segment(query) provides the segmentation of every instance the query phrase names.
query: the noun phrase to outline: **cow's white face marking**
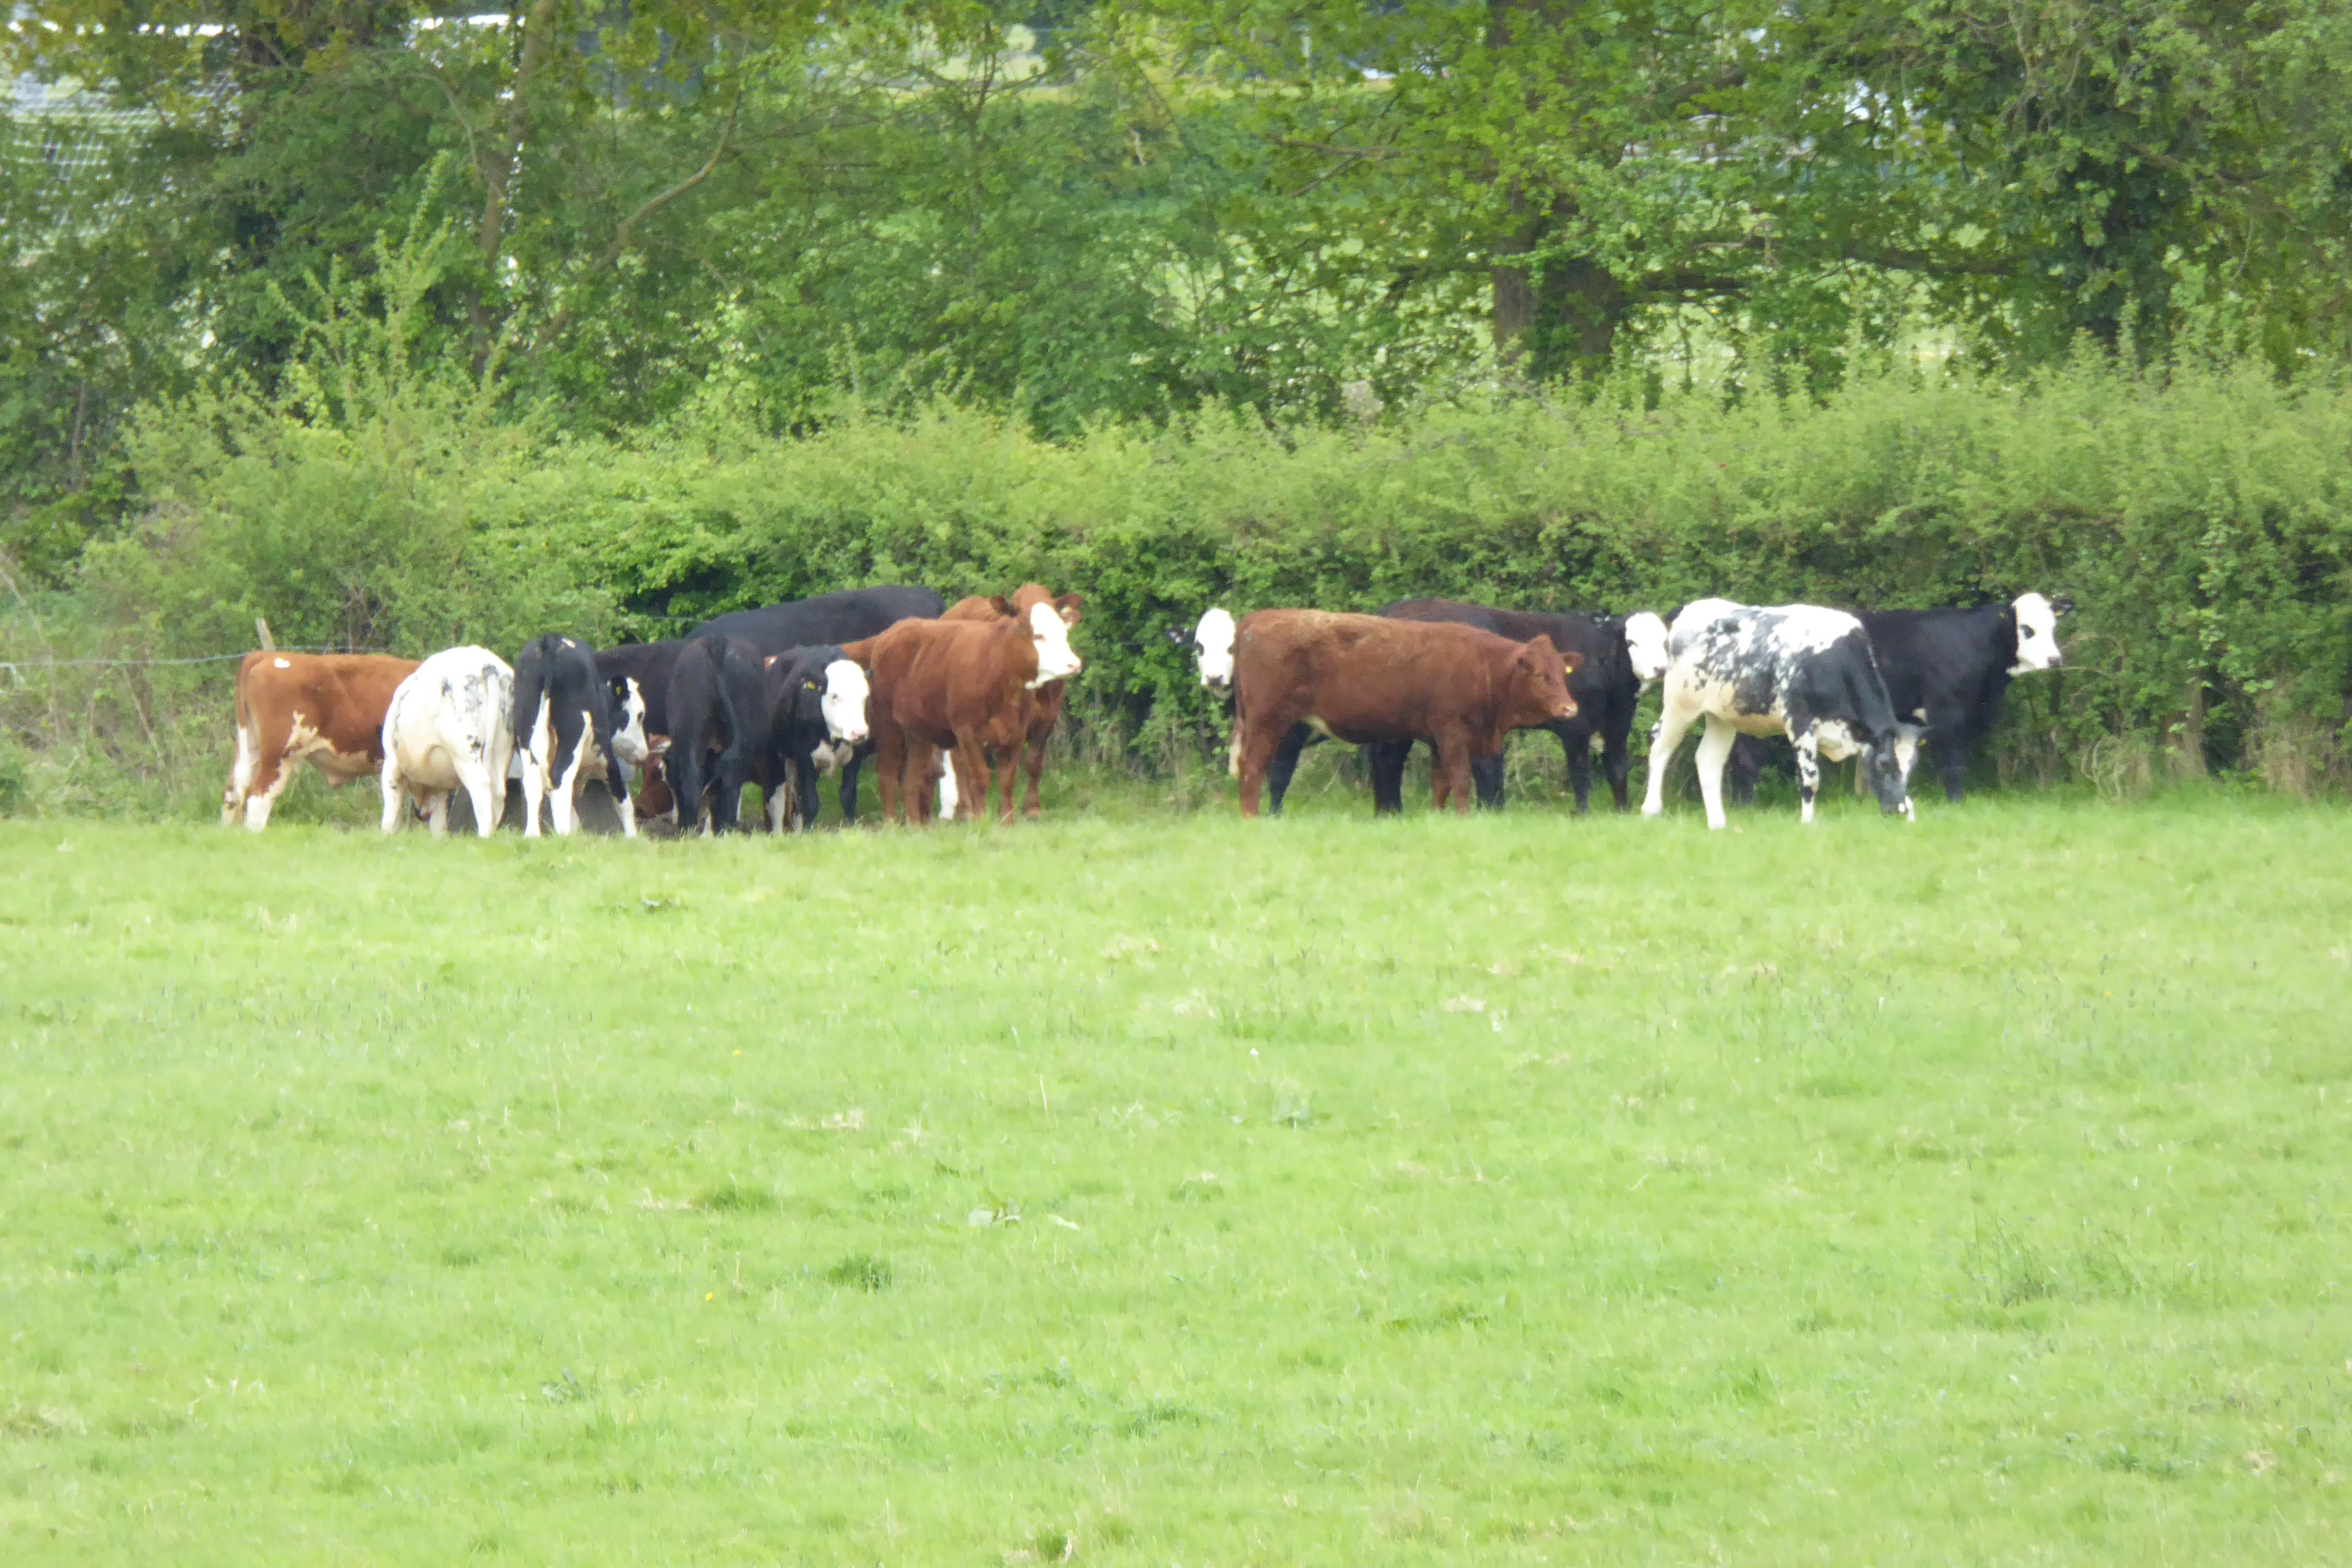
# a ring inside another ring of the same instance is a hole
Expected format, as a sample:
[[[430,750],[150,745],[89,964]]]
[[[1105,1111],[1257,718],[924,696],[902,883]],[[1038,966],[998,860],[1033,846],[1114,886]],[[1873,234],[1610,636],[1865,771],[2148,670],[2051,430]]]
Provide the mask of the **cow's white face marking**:
[[[829,662],[824,670],[824,689],[819,704],[832,739],[853,745],[864,742],[868,736],[867,709],[870,688],[864,669],[853,660],[843,658]]]
[[[1214,606],[1203,614],[1193,633],[1202,686],[1214,689],[1224,689],[1234,679],[1235,623],[1231,613]]]
[[[1664,620],[1654,612],[1641,611],[1625,617],[1624,637],[1633,669],[1638,681],[1644,683],[1661,679],[1668,668],[1667,629]]]
[[[634,767],[642,767],[647,760],[648,745],[644,728],[646,706],[641,689],[634,677],[625,678],[624,689],[616,703],[620,720],[613,738],[614,751],[618,761]]]
[[[283,669],[291,668],[290,661],[281,657],[273,659],[273,667]]]
[[[1036,677],[1026,684],[1033,690],[1053,680],[1069,679],[1081,671],[1082,662],[1068,643],[1068,627],[1050,604],[1040,603],[1033,606],[1029,614],[1032,638],[1036,649],[1038,668]]]
[[[2055,635],[2055,611],[2048,599],[2039,593],[2027,593],[2013,602],[2012,607],[2017,627],[2017,661],[2008,671],[2013,676],[2045,670],[2058,667],[2063,660]]]

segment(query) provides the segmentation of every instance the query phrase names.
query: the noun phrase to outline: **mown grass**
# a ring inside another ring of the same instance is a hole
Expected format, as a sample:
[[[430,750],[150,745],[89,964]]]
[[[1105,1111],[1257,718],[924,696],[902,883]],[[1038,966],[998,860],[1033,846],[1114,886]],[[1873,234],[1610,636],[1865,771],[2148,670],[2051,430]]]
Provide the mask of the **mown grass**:
[[[1710,837],[1696,820],[1370,818],[1312,798],[1287,821],[1069,815],[1041,826],[714,843],[433,841],[286,825],[257,839],[206,827],[0,823],[0,1556],[12,1563],[820,1562],[2310,1562],[2342,1558],[2352,1457],[2352,1311],[2347,1311],[2352,840],[2342,811],[2196,802],[2125,809],[1990,797],[1903,827],[1840,797],[1811,832],[1774,811]]]

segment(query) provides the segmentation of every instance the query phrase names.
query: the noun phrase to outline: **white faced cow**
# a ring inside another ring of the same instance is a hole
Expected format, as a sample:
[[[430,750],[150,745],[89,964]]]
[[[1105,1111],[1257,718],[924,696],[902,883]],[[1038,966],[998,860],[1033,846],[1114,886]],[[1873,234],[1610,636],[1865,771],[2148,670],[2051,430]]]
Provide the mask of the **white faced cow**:
[[[511,750],[514,672],[499,657],[485,648],[468,646],[445,650],[427,658],[394,692],[383,726],[383,830],[397,832],[404,801],[413,795],[426,813],[434,836],[446,836],[448,795],[461,786],[469,796],[479,837],[489,837],[499,819]]]
[[[635,837],[635,809],[620,764],[642,768],[648,759],[645,697],[635,678],[624,675],[609,682],[600,674],[592,648],[576,639],[548,633],[525,647],[514,666],[513,724],[525,805],[524,837],[540,837],[541,800],[546,798],[555,835],[568,836],[578,830],[577,792],[588,778],[603,780],[614,799],[625,837]]]
[[[1188,640],[1180,628],[1169,628],[1166,635],[1171,645],[1181,647],[1190,646],[1196,653],[1200,682],[1204,688],[1222,694],[1229,690],[1234,678],[1235,618],[1223,608],[1212,607],[1202,615]]]
[[[1803,822],[1811,823],[1820,780],[1819,753],[1836,761],[1861,752],[1867,780],[1887,815],[1912,815],[1896,746],[1904,739],[1865,632],[1855,616],[1812,605],[1755,607],[1711,598],[1692,603],[1677,615],[1670,630],[1662,718],[1653,738],[1643,816],[1661,815],[1665,770],[1688,727],[1704,717],[1706,731],[1698,747],[1697,768],[1709,828],[1723,828],[1722,773],[1736,734],[1786,733],[1796,752]]]

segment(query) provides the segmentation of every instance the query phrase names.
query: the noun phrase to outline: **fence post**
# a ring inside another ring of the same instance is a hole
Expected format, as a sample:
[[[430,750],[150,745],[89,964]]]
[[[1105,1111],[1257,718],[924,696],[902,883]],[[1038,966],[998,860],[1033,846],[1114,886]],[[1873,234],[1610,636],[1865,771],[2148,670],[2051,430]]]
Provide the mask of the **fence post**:
[[[276,646],[269,627],[265,617],[256,616],[255,626],[260,647],[264,651],[275,651]]]

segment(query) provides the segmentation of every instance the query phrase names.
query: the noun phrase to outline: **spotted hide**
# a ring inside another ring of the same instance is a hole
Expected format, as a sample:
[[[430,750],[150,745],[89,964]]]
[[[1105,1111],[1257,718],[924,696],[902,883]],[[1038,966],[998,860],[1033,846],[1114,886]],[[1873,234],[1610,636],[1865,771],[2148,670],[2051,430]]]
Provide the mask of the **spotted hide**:
[[[1843,612],[1801,605],[1758,608],[1715,598],[1693,603],[1679,611],[1669,632],[1662,716],[1653,737],[1643,816],[1663,814],[1664,773],[1687,729],[1703,718],[1706,728],[1696,755],[1701,791],[1710,828],[1725,826],[1721,776],[1736,734],[1786,733],[1796,752],[1802,821],[1811,823],[1820,780],[1819,755],[1839,760],[1860,752],[1865,777],[1887,815],[1911,815],[1896,744],[1902,734],[1861,621]]]
[[[420,664],[394,692],[383,723],[383,831],[398,831],[404,801],[413,797],[425,815],[435,837],[446,836],[448,797],[457,787],[467,790],[479,837],[489,837],[499,819],[512,747],[514,671],[499,657],[485,648],[467,646],[437,652]]]
[[[374,655],[310,655],[264,650],[247,654],[239,665],[235,689],[236,754],[231,780],[224,795],[223,824],[242,818],[247,829],[257,832],[267,826],[273,806],[301,763],[308,759],[335,787],[378,773],[383,761],[382,737],[384,717],[395,689],[418,667],[417,661]]]
[[[568,836],[578,830],[578,793],[589,779],[602,781],[614,797],[625,837],[635,837],[635,810],[622,772],[622,763],[642,768],[648,757],[644,692],[634,676],[624,675],[609,683],[600,672],[595,655],[584,642],[550,633],[527,645],[515,660],[514,731],[524,799],[524,837],[539,837],[543,799],[556,836]]]

